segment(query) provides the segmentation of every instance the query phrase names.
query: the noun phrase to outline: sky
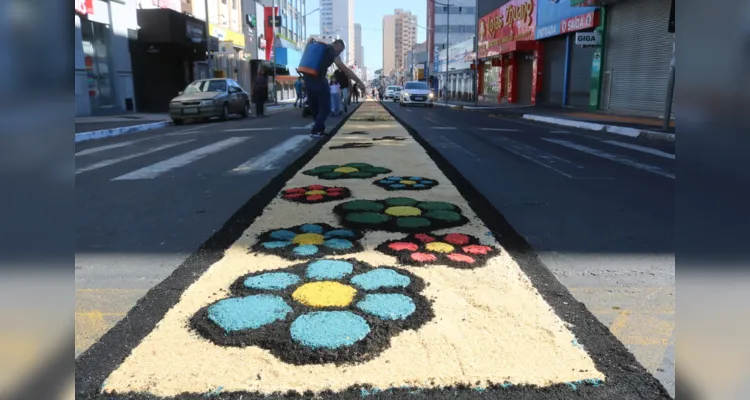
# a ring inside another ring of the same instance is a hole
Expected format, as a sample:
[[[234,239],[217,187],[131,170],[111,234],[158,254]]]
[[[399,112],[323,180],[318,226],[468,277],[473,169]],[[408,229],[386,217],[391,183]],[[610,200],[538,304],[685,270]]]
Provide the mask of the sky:
[[[393,10],[399,8],[409,11],[417,16],[417,24],[422,27],[426,27],[426,0],[354,0],[355,7],[354,16],[354,23],[362,24],[362,45],[364,49],[365,66],[371,71],[382,68],[382,20],[385,15],[393,14]],[[318,34],[320,30],[319,11],[316,11],[307,17],[307,23],[306,30],[308,35]],[[426,29],[417,27],[417,41],[421,42],[426,40]],[[313,10],[319,7],[320,0],[307,0],[307,10]]]

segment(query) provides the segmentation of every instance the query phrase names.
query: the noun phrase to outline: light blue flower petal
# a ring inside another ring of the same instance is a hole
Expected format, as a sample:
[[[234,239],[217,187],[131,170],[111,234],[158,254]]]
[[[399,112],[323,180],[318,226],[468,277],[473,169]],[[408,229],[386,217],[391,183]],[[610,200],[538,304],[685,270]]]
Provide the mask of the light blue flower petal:
[[[351,346],[358,341],[364,339],[370,331],[370,327],[363,318],[349,311],[326,311],[322,312],[314,312],[300,316],[291,324],[290,331],[292,339],[303,346],[314,348],[334,349]]]
[[[400,274],[393,270],[384,268],[379,268],[356,276],[351,279],[351,283],[362,289],[370,291],[382,288],[395,288],[408,286],[410,282],[410,277]]]
[[[325,246],[332,249],[337,250],[345,250],[350,249],[353,247],[353,243],[350,241],[345,239],[341,239],[336,238],[336,239],[325,240]]]
[[[379,183],[384,184],[389,184],[393,182],[387,179],[382,179],[384,180],[379,181]]]
[[[341,279],[353,272],[353,266],[350,262],[339,260],[331,260],[325,259],[313,262],[308,265],[306,275],[309,279],[320,280]]]
[[[249,277],[245,279],[244,284],[245,287],[253,289],[274,290],[281,290],[299,282],[300,278],[294,274],[279,272],[275,272],[271,273],[266,273],[259,275]]]
[[[423,188],[427,187],[427,185],[421,184],[416,184],[412,186],[415,188]]]
[[[414,176],[410,177],[409,176],[409,180],[411,180],[418,181],[422,179],[422,177]]]
[[[321,226],[313,224],[306,224],[301,226],[300,230],[305,233],[312,233],[321,234],[324,232],[324,228]]]
[[[403,188],[406,186],[403,184],[394,184],[390,185],[391,188],[395,188],[398,189]]]
[[[277,240],[290,241],[294,239],[297,234],[291,231],[287,230],[278,230],[278,231],[271,232],[270,237]]]
[[[301,245],[296,247],[293,251],[294,254],[301,256],[311,256],[317,253],[318,253],[318,247],[315,245]]]
[[[351,238],[356,237],[356,236],[355,232],[347,229],[337,229],[339,230],[335,230],[327,232],[324,236],[325,239],[329,239],[339,237],[347,237]]]
[[[423,180],[422,179],[421,184],[425,184],[427,185],[435,183],[433,182],[435,181],[427,180]]]
[[[266,242],[262,243],[262,246],[267,249],[275,249],[282,248],[288,246],[292,244],[292,242],[288,241],[272,241],[270,242]]]
[[[248,329],[256,329],[262,326],[284,319],[289,312],[293,311],[291,307],[285,303],[281,297],[270,295],[255,295],[247,297],[224,299],[208,307],[208,319],[209,319],[227,332],[231,332]]]
[[[388,177],[387,179],[393,181],[399,181],[403,180],[403,177],[397,176],[390,176],[392,177]]]
[[[361,301],[357,303],[357,307],[361,310],[385,320],[404,320],[416,310],[416,306],[410,297],[400,294],[391,294],[369,294]]]

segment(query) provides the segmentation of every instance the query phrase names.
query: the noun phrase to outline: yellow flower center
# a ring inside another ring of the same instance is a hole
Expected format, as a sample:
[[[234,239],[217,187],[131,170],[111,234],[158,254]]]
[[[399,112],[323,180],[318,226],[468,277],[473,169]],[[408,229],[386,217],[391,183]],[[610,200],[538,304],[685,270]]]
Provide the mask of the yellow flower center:
[[[386,208],[385,213],[389,215],[399,217],[404,217],[419,216],[423,213],[421,210],[415,207],[407,206],[395,206]]]
[[[429,251],[439,253],[449,253],[453,251],[455,247],[447,243],[441,242],[432,242],[427,244],[426,243],[425,248]]]
[[[412,180],[403,180],[399,182],[402,184],[409,185],[413,185],[417,183],[416,181]]]
[[[293,243],[301,245],[319,245],[324,243],[324,236],[319,234],[311,233],[298,234],[293,240]]]
[[[299,303],[312,307],[345,307],[350,305],[356,293],[356,289],[348,285],[330,281],[323,281],[304,284],[293,292],[292,298]]]
[[[327,193],[326,191],[322,190],[310,190],[312,191],[308,191],[304,194],[309,195],[322,195]]]
[[[355,172],[359,171],[358,170],[357,168],[349,167],[341,167],[334,169],[334,172],[344,173],[345,174]]]

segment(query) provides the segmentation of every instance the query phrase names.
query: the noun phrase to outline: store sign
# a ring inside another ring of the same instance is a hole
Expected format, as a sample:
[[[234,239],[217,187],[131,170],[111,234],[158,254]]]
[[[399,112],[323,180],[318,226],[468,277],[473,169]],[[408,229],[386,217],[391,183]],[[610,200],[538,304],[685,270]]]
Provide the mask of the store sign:
[[[601,45],[601,36],[599,32],[595,31],[593,32],[577,32],[575,36],[575,45],[581,45],[588,46]]]
[[[499,8],[481,18],[478,25],[478,36],[479,58],[489,57],[503,53],[503,45],[511,42],[523,40],[533,40],[536,26],[536,14],[537,0],[512,0]]]
[[[93,0],[75,0],[75,11],[80,14],[85,15],[92,14],[94,13]]]
[[[209,24],[209,35],[216,37],[221,41],[231,41],[235,47],[244,48],[245,46],[245,36],[243,33],[225,29],[220,28],[213,24]]]
[[[194,21],[187,20],[186,23],[186,37],[194,42],[198,42],[203,40],[204,36],[204,24]]]
[[[535,33],[535,39],[542,39],[559,35],[564,33],[587,28],[567,29],[572,25],[580,25],[578,20],[582,17],[585,17],[590,14],[592,23],[595,23],[594,18],[595,7],[576,7],[572,5],[572,0],[539,0],[537,11],[537,23]]]
[[[575,31],[592,28],[596,25],[595,20],[595,12],[592,11],[585,14],[570,18],[561,22],[561,33],[573,32]]]

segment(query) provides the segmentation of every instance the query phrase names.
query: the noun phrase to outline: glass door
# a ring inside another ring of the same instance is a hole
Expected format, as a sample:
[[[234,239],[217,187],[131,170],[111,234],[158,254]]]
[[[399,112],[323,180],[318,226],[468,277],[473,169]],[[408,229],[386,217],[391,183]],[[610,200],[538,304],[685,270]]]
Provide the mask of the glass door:
[[[111,60],[109,55],[108,38],[108,31],[106,25],[86,20],[82,20],[81,27],[85,65],[87,72],[89,99],[91,99],[92,113],[96,114],[107,113],[111,113],[115,106],[115,98],[113,78],[113,74],[110,67]]]

